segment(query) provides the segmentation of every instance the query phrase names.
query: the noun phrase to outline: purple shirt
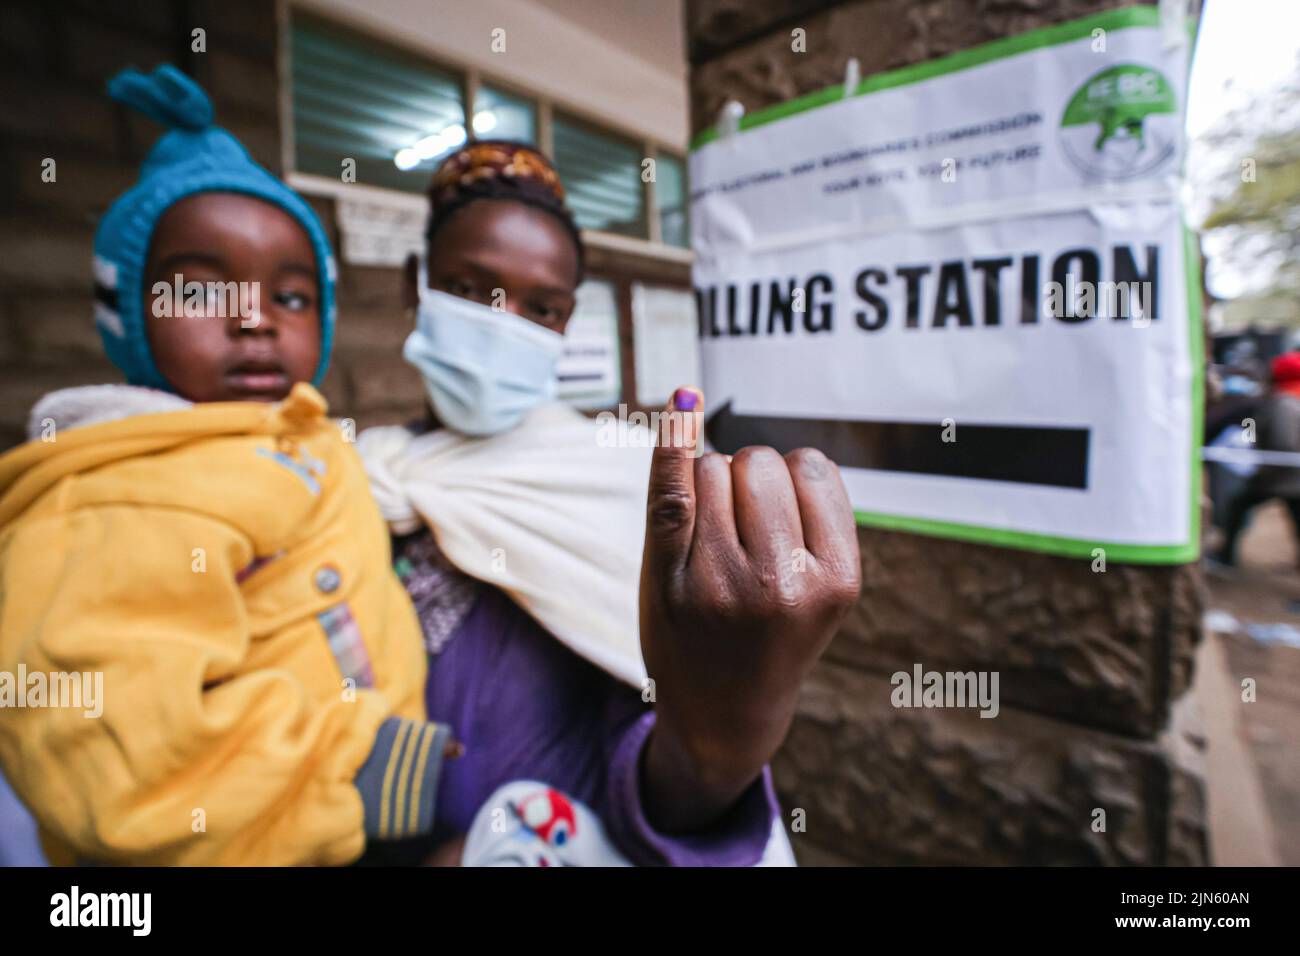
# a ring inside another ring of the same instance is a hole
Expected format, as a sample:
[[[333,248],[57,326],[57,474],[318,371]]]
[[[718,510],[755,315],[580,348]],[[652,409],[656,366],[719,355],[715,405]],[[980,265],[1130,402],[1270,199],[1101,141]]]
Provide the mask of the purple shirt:
[[[655,831],[646,818],[641,799],[639,759],[656,717],[638,693],[569,650],[498,589],[465,577],[446,563],[427,529],[393,540],[395,564],[418,610],[430,652],[426,695],[429,719],[450,724],[455,738],[465,745],[465,755],[443,763],[437,799],[435,837],[440,841],[467,832],[475,815],[497,788],[510,781],[528,779],[545,783],[583,802],[601,818],[611,839],[625,856],[638,865],[752,865],[760,859],[770,836],[777,806],[768,769],[708,832],[671,836]]]

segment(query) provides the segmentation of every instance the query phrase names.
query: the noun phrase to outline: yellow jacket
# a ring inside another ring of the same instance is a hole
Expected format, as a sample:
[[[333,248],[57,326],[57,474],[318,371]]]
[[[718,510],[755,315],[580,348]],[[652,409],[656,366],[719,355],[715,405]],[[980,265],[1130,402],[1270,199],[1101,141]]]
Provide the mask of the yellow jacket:
[[[0,457],[0,765],[39,823],[51,861],[158,864],[343,864],[360,856],[368,839],[428,833],[447,728],[424,722],[425,662],[418,620],[391,567],[387,530],[371,497],[361,464],[315,390],[300,383],[282,404],[214,403],[68,428],[47,419],[44,435]]]

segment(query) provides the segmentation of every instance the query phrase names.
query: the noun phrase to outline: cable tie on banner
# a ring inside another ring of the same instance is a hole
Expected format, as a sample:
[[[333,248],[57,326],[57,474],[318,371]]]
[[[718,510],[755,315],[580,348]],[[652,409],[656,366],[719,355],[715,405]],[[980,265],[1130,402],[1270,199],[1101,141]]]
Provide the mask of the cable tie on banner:
[[[847,99],[854,95],[860,81],[860,65],[858,59],[852,57],[846,62],[845,75],[843,85],[842,98]]]
[[[739,124],[745,113],[744,105],[735,100],[728,100],[721,108],[717,124],[719,138],[724,141],[728,140],[735,136],[739,130]]]
[[[1165,50],[1175,48],[1187,40],[1186,22],[1188,13],[1188,0],[1159,0],[1159,9],[1162,39],[1162,45]]]

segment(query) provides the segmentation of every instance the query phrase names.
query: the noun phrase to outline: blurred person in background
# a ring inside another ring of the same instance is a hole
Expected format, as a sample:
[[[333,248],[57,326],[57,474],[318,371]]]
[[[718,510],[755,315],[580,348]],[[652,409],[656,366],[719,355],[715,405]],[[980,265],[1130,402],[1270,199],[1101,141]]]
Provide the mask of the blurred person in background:
[[[1236,567],[1238,541],[1255,507],[1275,498],[1283,500],[1290,515],[1298,555],[1300,555],[1300,468],[1294,465],[1264,464],[1257,466],[1243,464],[1236,473],[1244,482],[1237,494],[1224,493],[1227,499],[1223,507],[1223,542],[1214,560],[1229,567]],[[1253,410],[1255,425],[1253,445],[1242,422],[1235,417],[1242,409],[1235,409],[1233,421],[1223,420],[1223,430],[1241,435],[1237,442],[1243,447],[1276,452],[1300,452],[1300,352],[1290,351],[1277,356],[1271,364],[1272,390]]]
[[[1255,447],[1249,440],[1245,425],[1249,421],[1255,420],[1264,401],[1264,390],[1253,362],[1239,362],[1234,354],[1229,356],[1233,364],[1210,366],[1206,381],[1206,407],[1203,440],[1206,447],[1249,450]],[[1246,489],[1250,478],[1259,467],[1251,460],[1206,460],[1205,469],[1211,506],[1211,523],[1221,531],[1226,527],[1231,507]],[[1219,564],[1215,558],[1208,557],[1211,567],[1217,569]],[[1253,342],[1246,341],[1253,349]]]

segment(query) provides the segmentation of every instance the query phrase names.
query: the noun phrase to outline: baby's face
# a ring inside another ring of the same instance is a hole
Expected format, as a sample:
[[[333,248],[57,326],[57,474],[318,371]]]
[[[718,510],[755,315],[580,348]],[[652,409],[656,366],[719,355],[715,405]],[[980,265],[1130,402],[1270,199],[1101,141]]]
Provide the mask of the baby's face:
[[[271,402],[285,397],[295,382],[312,380],[321,357],[318,269],[310,239],[294,218],[278,207],[247,195],[214,192],[191,195],[170,206],[156,223],[145,273],[144,296],[146,329],[150,347],[159,370],[181,397],[197,402],[254,400]]]

